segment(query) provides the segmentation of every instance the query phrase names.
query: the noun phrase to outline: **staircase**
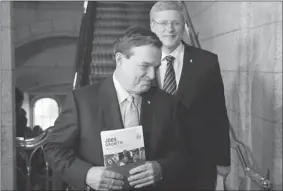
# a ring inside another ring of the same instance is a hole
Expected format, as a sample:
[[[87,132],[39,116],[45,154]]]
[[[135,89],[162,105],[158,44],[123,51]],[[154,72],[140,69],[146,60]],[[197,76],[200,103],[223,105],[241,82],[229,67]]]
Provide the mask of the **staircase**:
[[[96,83],[109,76],[112,74],[115,68],[115,64],[114,57],[112,51],[113,45],[116,39],[121,36],[124,31],[129,27],[134,25],[143,26],[149,28],[149,13],[152,6],[154,2],[140,2],[136,1],[128,2],[119,2],[99,1],[96,5],[95,15],[94,30],[93,47],[92,51],[90,69],[90,84]]]

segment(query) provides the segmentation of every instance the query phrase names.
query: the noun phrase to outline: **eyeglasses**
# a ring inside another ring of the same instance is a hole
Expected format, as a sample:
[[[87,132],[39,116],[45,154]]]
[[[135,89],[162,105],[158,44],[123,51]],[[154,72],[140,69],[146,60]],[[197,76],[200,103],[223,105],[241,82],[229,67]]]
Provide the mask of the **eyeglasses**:
[[[181,22],[177,21],[166,21],[166,20],[158,22],[154,20],[151,21],[153,21],[157,24],[164,28],[170,24],[175,28],[179,27],[183,24]]]

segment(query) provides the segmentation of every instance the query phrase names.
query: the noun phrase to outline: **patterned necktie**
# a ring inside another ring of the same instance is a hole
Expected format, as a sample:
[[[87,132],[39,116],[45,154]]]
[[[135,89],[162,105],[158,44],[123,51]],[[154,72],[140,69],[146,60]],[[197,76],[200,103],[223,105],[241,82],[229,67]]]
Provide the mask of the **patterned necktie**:
[[[135,104],[134,101],[134,96],[130,95],[127,98],[127,105],[125,110],[125,114],[124,127],[127,128],[137,126],[139,125],[139,114],[138,109]]]
[[[163,89],[164,90],[172,95],[174,95],[176,93],[177,87],[176,83],[175,74],[173,66],[173,63],[175,58],[173,56],[169,55],[165,57],[165,58],[167,62],[167,66],[164,80]]]

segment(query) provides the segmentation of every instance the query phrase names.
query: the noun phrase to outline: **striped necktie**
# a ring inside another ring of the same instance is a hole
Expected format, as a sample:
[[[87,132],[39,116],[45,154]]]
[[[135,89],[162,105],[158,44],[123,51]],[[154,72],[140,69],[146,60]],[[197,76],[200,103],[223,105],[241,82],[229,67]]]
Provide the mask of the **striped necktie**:
[[[134,98],[135,100],[134,96],[130,95],[127,98],[127,104],[125,109],[125,113],[124,126],[126,128],[137,126],[139,125],[139,114],[137,106],[135,105]]]
[[[165,57],[165,58],[167,62],[167,66],[164,80],[163,89],[164,90],[170,94],[173,95],[176,93],[177,87],[176,83],[175,74],[173,66],[173,63],[175,58],[173,56],[169,55]]]

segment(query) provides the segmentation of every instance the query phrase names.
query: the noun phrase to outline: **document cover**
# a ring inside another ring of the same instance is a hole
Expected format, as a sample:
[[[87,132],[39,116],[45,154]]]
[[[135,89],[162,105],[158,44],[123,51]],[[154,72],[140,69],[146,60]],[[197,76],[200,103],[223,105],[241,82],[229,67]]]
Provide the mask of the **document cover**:
[[[130,169],[134,168],[145,163],[146,159],[145,154],[144,142],[143,131],[142,126],[137,126],[133,127],[115,130],[103,131],[101,132],[101,136],[102,146],[104,158],[104,166],[108,169],[115,172],[119,173],[125,177],[125,183],[123,188],[125,189],[130,187],[127,180],[129,173]]]

